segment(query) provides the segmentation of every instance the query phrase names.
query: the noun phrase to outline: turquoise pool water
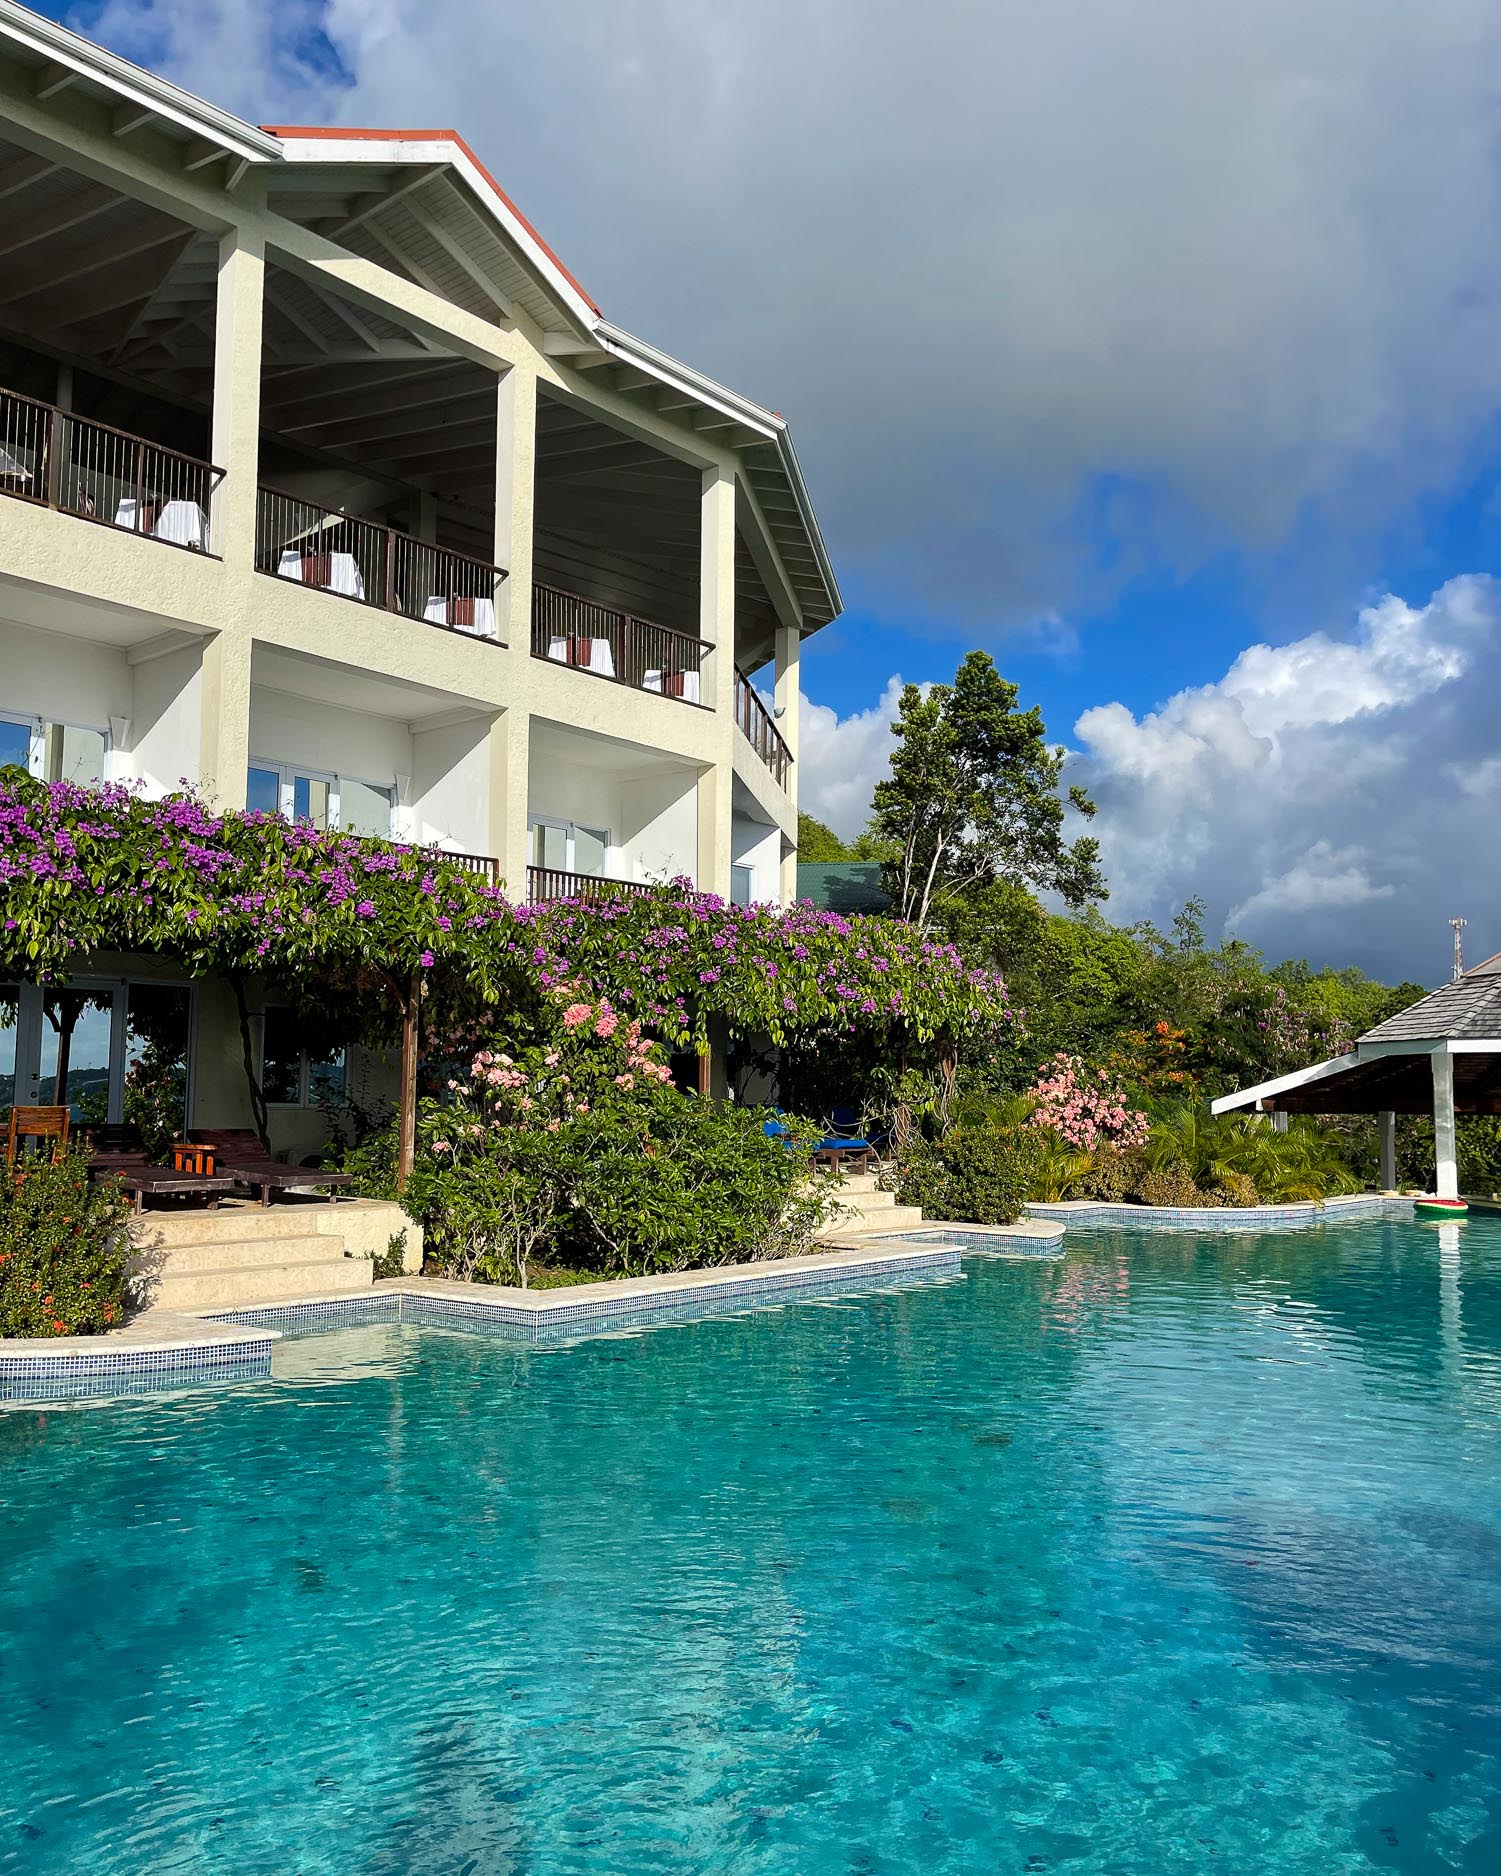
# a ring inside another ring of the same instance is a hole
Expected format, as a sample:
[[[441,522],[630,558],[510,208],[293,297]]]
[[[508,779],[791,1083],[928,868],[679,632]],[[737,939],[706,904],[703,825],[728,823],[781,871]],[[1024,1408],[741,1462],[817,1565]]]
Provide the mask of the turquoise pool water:
[[[1063,1260],[967,1260],[964,1280],[537,1349],[402,1327],[340,1331],[287,1345],[275,1381],[0,1417],[0,1869],[28,1872],[286,1872],[469,1876],[881,1876],[919,1872],[1242,1873],[1501,1871],[1501,1225],[1477,1220],[1462,1231],[1375,1222],[1231,1239],[1073,1231]]]

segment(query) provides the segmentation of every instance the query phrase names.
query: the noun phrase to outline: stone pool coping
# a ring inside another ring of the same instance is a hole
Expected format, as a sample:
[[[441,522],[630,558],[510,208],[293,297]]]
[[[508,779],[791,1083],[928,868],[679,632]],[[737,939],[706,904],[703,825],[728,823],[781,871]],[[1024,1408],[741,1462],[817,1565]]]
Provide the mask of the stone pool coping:
[[[1367,1217],[1411,1217],[1414,1199],[1398,1195],[1373,1193],[1335,1196],[1320,1203],[1308,1201],[1240,1208],[1192,1207],[1154,1207],[1087,1200],[1029,1203],[1028,1212],[1033,1218],[1064,1223],[1128,1224],[1150,1227],[1231,1231],[1276,1226],[1307,1225]]]
[[[214,1307],[200,1312],[149,1310],[106,1336],[16,1340],[0,1343],[0,1402],[56,1401],[196,1381],[271,1374],[273,1345],[285,1334],[347,1323],[403,1321],[430,1327],[490,1329],[519,1340],[543,1340],[591,1329],[627,1328],[678,1317],[715,1313],[760,1301],[836,1294],[901,1278],[961,1275],[960,1251],[953,1245],[862,1241],[799,1257],[538,1291],[415,1277],[380,1280],[367,1290],[229,1310]]]

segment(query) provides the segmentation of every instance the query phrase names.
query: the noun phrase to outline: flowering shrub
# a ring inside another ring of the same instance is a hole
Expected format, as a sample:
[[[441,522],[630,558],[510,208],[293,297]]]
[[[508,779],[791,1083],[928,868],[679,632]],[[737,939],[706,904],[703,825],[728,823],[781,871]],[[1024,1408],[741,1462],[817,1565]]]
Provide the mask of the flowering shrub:
[[[756,1113],[703,1102],[672,1087],[668,1064],[638,1018],[624,1016],[607,998],[586,999],[569,991],[560,1002],[555,1032],[515,1053],[487,1048],[476,1052],[465,1075],[452,1077],[442,1099],[425,1100],[419,1112],[417,1164],[402,1201],[423,1226],[428,1253],[447,1275],[523,1285],[533,1257],[587,1264],[610,1276],[700,1267],[805,1250],[830,1212],[829,1188],[806,1180],[817,1128],[794,1126],[791,1148],[766,1136]]]
[[[1151,1128],[1147,1114],[1127,1106],[1127,1098],[1118,1080],[1105,1068],[1090,1069],[1080,1058],[1059,1051],[1041,1073],[1031,1092],[1036,1104],[1031,1118],[1034,1125],[1056,1134],[1067,1145],[1089,1151],[1105,1141],[1126,1149],[1144,1143]]]
[[[42,1156],[19,1159],[13,1171],[0,1166],[0,1337],[35,1337],[90,1334],[105,1331],[123,1320],[130,1249],[127,1230],[128,1204],[113,1181],[89,1182],[89,1152],[76,1146],[53,1158]]]
[[[1021,1214],[1025,1200],[1029,1195],[1042,1142],[1024,1127],[1003,1132],[984,1125],[954,1127],[936,1141],[916,1139],[901,1165],[897,1196],[900,1203],[920,1206],[930,1220],[996,1225],[1013,1223]]]
[[[677,885],[611,902],[515,905],[474,873],[416,849],[298,825],[260,812],[214,814],[191,794],[149,803],[125,788],[44,784],[11,770],[0,773],[0,966],[37,980],[58,976],[95,950],[160,952],[180,960],[196,973],[275,975],[386,998],[420,971],[452,1003],[527,1006],[567,985],[674,1042],[704,1042],[711,1018],[724,1017],[736,1033],[847,1035],[861,1028],[899,1031],[905,1043],[957,1037],[1011,1020],[1004,985],[995,973],[967,968],[956,950],[891,920],[796,908],[739,907]]]

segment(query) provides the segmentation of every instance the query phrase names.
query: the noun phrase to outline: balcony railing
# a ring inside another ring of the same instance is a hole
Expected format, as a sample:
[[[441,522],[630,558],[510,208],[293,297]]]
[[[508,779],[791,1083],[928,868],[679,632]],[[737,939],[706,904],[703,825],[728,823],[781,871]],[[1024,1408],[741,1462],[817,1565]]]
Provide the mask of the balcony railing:
[[[695,705],[707,703],[704,664],[712,645],[696,637],[634,616],[558,589],[536,584],[533,589],[531,650],[534,657],[571,666],[617,683]]]
[[[747,676],[737,666],[735,677],[735,713],[737,723],[757,754],[772,772],[779,785],[786,788],[792,765],[792,756],[763,700]]]
[[[0,493],[195,551],[209,551],[211,500],[224,472],[209,464],[128,433],[7,390],[0,390]]]
[[[476,558],[437,546],[377,522],[350,515],[262,485],[257,500],[256,567],[262,572],[486,641],[499,644],[495,598],[506,571]]]
[[[658,889],[653,886],[639,882],[615,880],[557,869],[529,866],[527,870],[528,903],[537,904],[552,900],[573,899],[595,902],[606,902],[624,897],[648,895]]]

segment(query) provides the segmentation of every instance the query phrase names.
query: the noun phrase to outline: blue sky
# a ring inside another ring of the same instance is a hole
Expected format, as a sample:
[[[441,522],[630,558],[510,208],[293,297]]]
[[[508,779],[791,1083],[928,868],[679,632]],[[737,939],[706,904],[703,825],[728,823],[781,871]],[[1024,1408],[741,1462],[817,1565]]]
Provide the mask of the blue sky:
[[[1072,773],[1096,794],[1115,917],[1165,920],[1190,892],[1207,899],[1213,929],[1233,929],[1268,950],[1432,980],[1443,973],[1451,910],[1468,915],[1473,955],[1501,947],[1501,880],[1489,858],[1501,809],[1501,607],[1491,583],[1501,525],[1501,17],[1486,0],[1261,0],[1255,9],[1204,8],[1199,0],[928,1],[807,0],[624,0],[612,9],[501,9],[477,0],[96,0],[52,13],[253,120],[456,125],[614,319],[789,415],[849,608],[806,652],[805,804],[853,833],[884,763],[894,680],[942,681],[972,644],[986,647],[1072,751]]]

